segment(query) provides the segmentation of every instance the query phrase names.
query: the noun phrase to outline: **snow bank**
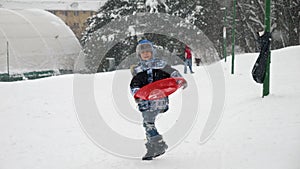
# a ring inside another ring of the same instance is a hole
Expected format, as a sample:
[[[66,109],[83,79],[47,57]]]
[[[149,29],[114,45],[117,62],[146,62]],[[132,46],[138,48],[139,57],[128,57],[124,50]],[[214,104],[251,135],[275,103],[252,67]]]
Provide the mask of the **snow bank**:
[[[34,169],[64,169],[135,168],[143,169],[162,168],[178,168],[229,169],[233,168],[254,169],[268,168],[277,169],[299,169],[300,143],[300,116],[299,112],[300,94],[300,60],[299,56],[300,46],[295,46],[272,52],[271,77],[271,95],[261,99],[262,86],[252,81],[251,70],[258,54],[245,54],[236,56],[236,64],[235,75],[230,74],[230,56],[227,63],[222,62],[226,80],[226,102],[222,122],[213,137],[205,144],[200,144],[199,140],[203,123],[204,114],[200,114],[194,127],[188,137],[179,145],[160,158],[150,162],[126,159],[114,156],[104,151],[92,143],[81,129],[73,103],[73,75],[53,77],[31,81],[24,81],[9,83],[0,83],[0,132],[1,136],[0,143],[0,169],[9,169],[27,168]],[[129,136],[139,138],[144,137],[142,126],[135,124],[131,124],[117,115],[115,110],[118,105],[114,105],[111,95],[111,86],[114,72],[96,74],[95,83],[97,87],[96,97],[98,102],[104,101],[110,105],[105,107],[110,113],[105,115],[105,121],[111,122],[112,128],[116,131]],[[188,79],[194,78],[199,86],[200,111],[206,111],[209,107],[212,93],[209,78],[204,67],[194,67],[196,74],[184,76]],[[175,123],[179,113],[176,97],[172,97],[171,110],[158,118],[158,129],[164,132]],[[127,84],[129,79],[125,77],[121,84]],[[129,70],[123,72],[126,77],[130,77]],[[105,99],[99,95],[107,96],[105,101],[99,98]],[[182,72],[183,67],[179,65],[178,69]],[[135,108],[131,99],[132,107]]]

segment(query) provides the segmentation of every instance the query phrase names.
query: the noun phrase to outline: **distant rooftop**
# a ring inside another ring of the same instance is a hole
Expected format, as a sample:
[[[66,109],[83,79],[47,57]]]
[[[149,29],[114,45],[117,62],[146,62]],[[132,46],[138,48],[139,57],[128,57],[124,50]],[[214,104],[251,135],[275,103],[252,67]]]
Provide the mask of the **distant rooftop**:
[[[30,9],[34,8],[48,10],[66,10],[85,11],[97,11],[100,7],[104,5],[104,4],[107,0],[57,0],[1,0],[0,3],[0,8],[15,9]]]

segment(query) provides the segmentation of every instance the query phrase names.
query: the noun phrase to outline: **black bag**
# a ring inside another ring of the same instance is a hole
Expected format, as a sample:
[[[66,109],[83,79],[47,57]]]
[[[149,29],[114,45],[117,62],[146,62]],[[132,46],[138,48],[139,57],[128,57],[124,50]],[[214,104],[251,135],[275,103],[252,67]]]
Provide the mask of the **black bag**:
[[[258,41],[258,42],[260,46],[260,53],[257,60],[256,61],[252,70],[252,76],[254,80],[258,83],[263,83],[264,81],[265,76],[266,72],[267,63],[269,55],[271,38],[271,34],[270,32],[266,32],[261,36],[259,36]]]

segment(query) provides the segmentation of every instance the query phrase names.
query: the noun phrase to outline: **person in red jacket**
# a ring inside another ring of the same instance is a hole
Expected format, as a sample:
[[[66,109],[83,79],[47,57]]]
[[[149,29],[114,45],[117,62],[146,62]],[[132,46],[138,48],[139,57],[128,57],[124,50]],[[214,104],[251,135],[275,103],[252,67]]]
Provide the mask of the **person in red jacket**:
[[[190,72],[190,73],[194,73],[192,70],[192,55],[191,50],[186,44],[185,51],[185,55],[184,68],[184,72],[186,75],[187,71],[187,66],[189,66]]]

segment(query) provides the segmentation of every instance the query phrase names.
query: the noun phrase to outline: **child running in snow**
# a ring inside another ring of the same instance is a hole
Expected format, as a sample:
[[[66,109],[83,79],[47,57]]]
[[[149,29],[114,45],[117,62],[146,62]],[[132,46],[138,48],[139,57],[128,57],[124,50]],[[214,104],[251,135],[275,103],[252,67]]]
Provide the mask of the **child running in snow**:
[[[137,56],[140,60],[137,66],[132,68],[132,73],[133,77],[130,84],[131,91],[133,95],[141,88],[153,82],[167,78],[174,77],[182,77],[178,71],[170,66],[164,61],[155,57],[155,50],[151,41],[147,40],[141,40],[137,46],[136,51]],[[168,147],[163,139],[162,135],[160,135],[155,126],[155,118],[159,113],[163,113],[167,111],[169,107],[169,100],[167,96],[163,98],[154,100],[148,100],[136,99],[138,106],[139,110],[142,114],[143,118],[143,127],[145,128],[147,141],[145,145],[147,150],[147,152],[141,160],[150,160],[161,155],[165,153],[165,152]],[[187,83],[181,83],[184,89],[187,87]]]

